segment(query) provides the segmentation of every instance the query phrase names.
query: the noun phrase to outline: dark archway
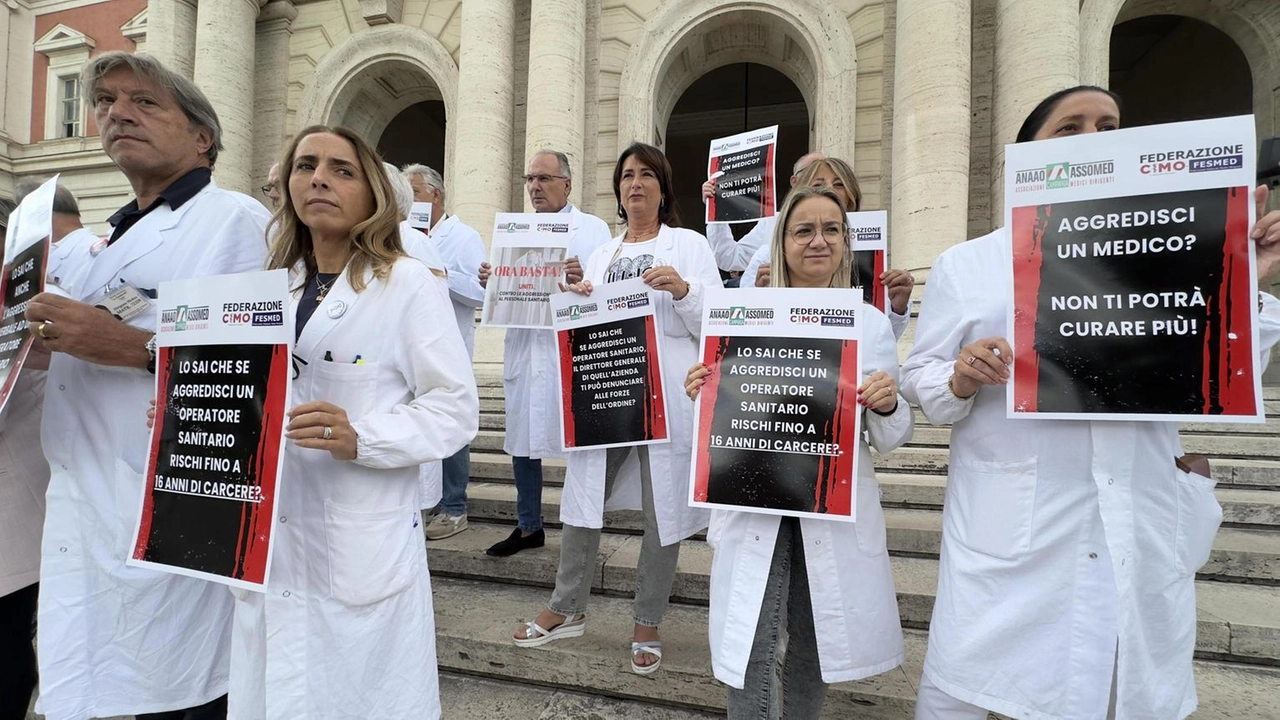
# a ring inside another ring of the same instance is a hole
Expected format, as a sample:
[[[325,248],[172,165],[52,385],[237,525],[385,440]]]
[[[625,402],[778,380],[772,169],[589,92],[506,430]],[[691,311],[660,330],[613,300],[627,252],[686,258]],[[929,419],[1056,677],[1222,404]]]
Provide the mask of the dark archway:
[[[416,103],[399,112],[387,125],[377,142],[378,150],[385,160],[398,166],[414,163],[424,164],[445,174],[446,126],[446,115],[444,103],[438,100],[429,100]]]
[[[1112,31],[1110,62],[1110,87],[1124,99],[1123,118],[1126,127],[1248,114],[1253,113],[1253,81],[1251,69],[1245,54],[1229,36],[1206,22],[1178,15],[1151,15],[1117,24]]]
[[[665,148],[673,169],[675,191],[685,226],[701,232],[705,231],[701,186],[706,179],[707,160],[711,140],[757,128],[779,124],[779,135],[777,159],[780,200],[795,161],[808,151],[810,114],[800,90],[786,75],[770,67],[752,63],[738,63],[720,67],[703,75],[686,90],[674,106],[665,134]],[[748,223],[732,225],[736,237],[743,235],[752,225]]]

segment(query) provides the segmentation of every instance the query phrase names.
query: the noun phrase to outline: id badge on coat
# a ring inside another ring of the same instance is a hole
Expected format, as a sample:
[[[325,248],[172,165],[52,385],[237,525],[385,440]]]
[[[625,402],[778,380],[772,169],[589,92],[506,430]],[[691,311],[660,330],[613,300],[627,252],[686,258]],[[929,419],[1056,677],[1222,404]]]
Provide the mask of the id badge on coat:
[[[89,304],[105,310],[121,321],[126,323],[142,314],[151,310],[152,302],[144,291],[140,290],[126,283],[94,300]]]

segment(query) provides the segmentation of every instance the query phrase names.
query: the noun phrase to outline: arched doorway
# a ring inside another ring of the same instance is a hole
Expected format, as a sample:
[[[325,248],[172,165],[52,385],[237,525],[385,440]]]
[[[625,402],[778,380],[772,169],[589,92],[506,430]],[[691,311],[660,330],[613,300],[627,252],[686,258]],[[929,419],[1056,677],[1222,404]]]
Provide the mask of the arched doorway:
[[[377,142],[377,148],[385,160],[400,167],[413,163],[424,164],[444,173],[446,138],[446,114],[443,102],[438,100],[418,102],[404,109],[388,123]]]
[[[1124,125],[1135,126],[1248,114],[1254,111],[1254,79],[1249,62],[1241,48],[1226,33],[1203,21],[1178,15],[1149,15],[1119,23],[1112,30],[1110,49],[1110,88],[1124,99]]]
[[[808,151],[810,116],[802,92],[786,75],[770,67],[752,63],[734,63],[708,72],[696,80],[675,103],[665,131],[666,151],[672,165],[675,191],[685,226],[703,232],[705,228],[701,189],[706,176],[708,150],[711,140],[757,128],[779,125],[779,136],[777,160],[779,192],[784,193],[792,164]],[[731,226],[738,238],[752,225],[748,223]]]

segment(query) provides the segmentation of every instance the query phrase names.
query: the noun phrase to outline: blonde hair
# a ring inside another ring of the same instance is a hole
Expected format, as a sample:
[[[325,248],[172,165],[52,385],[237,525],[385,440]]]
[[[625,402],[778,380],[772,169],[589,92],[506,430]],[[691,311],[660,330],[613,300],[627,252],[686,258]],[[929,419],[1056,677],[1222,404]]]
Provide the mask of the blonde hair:
[[[811,187],[815,177],[823,167],[828,168],[842,183],[853,201],[853,207],[845,207],[844,212],[855,212],[859,210],[862,202],[862,193],[854,171],[848,163],[838,158],[830,157],[815,161],[803,170],[797,178],[797,187]]]
[[[362,174],[372,193],[375,207],[372,215],[356,224],[349,235],[351,249],[347,266],[348,281],[357,293],[366,288],[366,274],[371,270],[376,278],[385,279],[397,259],[406,255],[400,240],[399,229],[399,214],[394,189],[384,170],[382,160],[371,146],[353,131],[343,127],[314,125],[300,131],[285,150],[280,163],[280,204],[267,228],[267,238],[273,238],[267,262],[267,269],[291,269],[301,263],[305,269],[303,286],[314,278],[317,271],[310,229],[302,222],[295,210],[289,187],[297,149],[303,138],[318,134],[330,134],[343,138],[352,144]]]
[[[847,288],[851,287],[852,263],[852,250],[849,238],[849,229],[846,216],[840,198],[834,190],[826,187],[816,188],[799,184],[789,192],[779,213],[771,241],[771,262],[770,287],[791,287],[791,276],[786,260],[787,225],[791,214],[799,203],[807,199],[822,198],[830,200],[840,211],[839,215],[844,241],[844,253],[828,285],[833,288]]]

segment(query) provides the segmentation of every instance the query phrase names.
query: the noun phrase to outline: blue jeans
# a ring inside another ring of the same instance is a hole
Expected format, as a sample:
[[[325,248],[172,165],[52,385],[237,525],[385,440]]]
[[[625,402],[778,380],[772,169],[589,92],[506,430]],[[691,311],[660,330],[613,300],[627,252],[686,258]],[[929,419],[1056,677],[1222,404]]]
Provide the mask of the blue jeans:
[[[543,484],[542,463],[541,459],[512,456],[512,463],[517,495],[518,528],[523,532],[532,533],[542,528],[542,520],[541,511]]]
[[[439,508],[441,513],[453,517],[467,515],[467,496],[466,492],[470,469],[470,445],[464,447],[456,453],[442,461],[442,497]]]

